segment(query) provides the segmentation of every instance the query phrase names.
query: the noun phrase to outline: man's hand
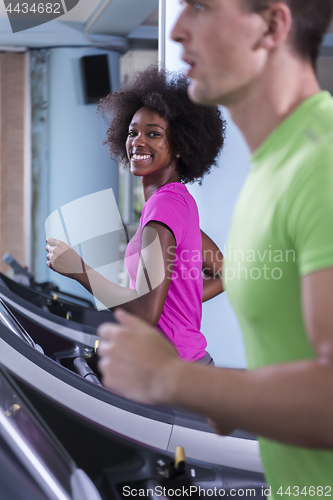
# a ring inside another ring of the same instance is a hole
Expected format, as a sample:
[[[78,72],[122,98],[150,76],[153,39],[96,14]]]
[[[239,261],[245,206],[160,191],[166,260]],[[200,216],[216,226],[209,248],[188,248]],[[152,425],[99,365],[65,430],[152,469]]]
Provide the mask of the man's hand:
[[[210,426],[216,434],[218,434],[222,436],[227,436],[231,434],[235,429],[232,427],[227,427],[223,425],[222,425],[215,421],[209,418],[208,417],[207,421]]]
[[[84,273],[83,263],[81,257],[72,249],[65,243],[52,237],[48,237],[46,241],[47,244],[45,248],[48,253],[47,256],[47,266],[51,269],[55,271],[64,276],[75,278],[75,274],[76,275]]]
[[[174,348],[155,330],[144,321],[118,308],[114,316],[121,324],[111,324],[107,323],[100,326],[97,333],[104,339],[100,344],[99,351],[101,358],[98,365],[103,377],[103,384],[110,389],[132,399],[147,403],[160,404],[167,400],[172,389],[172,383],[171,376],[181,363]]]

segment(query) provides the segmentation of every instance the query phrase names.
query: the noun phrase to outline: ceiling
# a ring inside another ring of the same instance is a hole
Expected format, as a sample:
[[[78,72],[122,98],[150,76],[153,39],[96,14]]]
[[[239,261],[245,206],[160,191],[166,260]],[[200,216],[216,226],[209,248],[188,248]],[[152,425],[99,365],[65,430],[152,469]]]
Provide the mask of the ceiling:
[[[19,32],[13,34],[5,9],[4,0],[0,0],[0,50],[20,50],[26,47],[46,47],[96,45],[125,52],[130,48],[157,48],[158,38],[158,8],[159,0],[70,0],[75,5],[69,12],[55,20],[36,27]],[[325,37],[321,53],[323,55],[333,56],[333,21],[328,33]],[[69,4],[69,0],[58,0],[64,4]]]
[[[103,45],[123,52],[132,47],[138,47],[157,48],[158,32],[158,8],[159,0],[81,0],[69,11],[58,19],[14,34],[12,31],[3,0],[0,0],[0,46],[16,48],[23,47],[39,47],[91,45]],[[64,0],[59,0],[64,5]]]
[[[63,20],[71,21],[75,21],[83,23],[87,22],[90,17],[98,7],[100,5],[105,2],[98,0],[79,0],[78,4],[73,8],[68,13],[63,16]],[[6,8],[3,0],[0,0],[0,18],[7,18]]]

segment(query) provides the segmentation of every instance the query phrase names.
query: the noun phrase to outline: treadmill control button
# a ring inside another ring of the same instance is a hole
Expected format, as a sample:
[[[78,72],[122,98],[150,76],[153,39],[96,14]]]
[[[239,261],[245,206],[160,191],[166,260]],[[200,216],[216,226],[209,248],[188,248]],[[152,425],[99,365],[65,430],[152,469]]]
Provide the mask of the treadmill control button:
[[[186,464],[185,452],[183,447],[179,446],[178,446],[175,451],[175,469],[178,474],[183,473],[185,472]]]
[[[162,469],[162,467],[158,472],[158,477],[161,479],[170,479],[172,476],[172,471],[169,467],[165,467],[165,468]]]
[[[164,460],[161,458],[156,461],[157,467],[157,475],[158,479],[162,480],[169,479],[176,477],[176,472],[173,461],[171,461],[168,463]]]
[[[5,411],[6,416],[9,417],[14,417],[21,408],[20,405],[16,404],[15,404],[11,406],[10,409]]]

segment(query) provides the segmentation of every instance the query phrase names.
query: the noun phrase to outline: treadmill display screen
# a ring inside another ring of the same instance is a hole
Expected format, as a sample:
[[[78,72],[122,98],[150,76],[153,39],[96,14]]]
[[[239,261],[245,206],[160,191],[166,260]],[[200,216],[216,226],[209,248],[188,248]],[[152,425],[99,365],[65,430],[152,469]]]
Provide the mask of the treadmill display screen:
[[[76,467],[74,463],[54,437],[40,422],[28,405],[20,395],[15,387],[0,368],[0,434],[43,491],[48,494],[48,498],[63,500],[68,500],[72,498],[71,481],[71,476]]]

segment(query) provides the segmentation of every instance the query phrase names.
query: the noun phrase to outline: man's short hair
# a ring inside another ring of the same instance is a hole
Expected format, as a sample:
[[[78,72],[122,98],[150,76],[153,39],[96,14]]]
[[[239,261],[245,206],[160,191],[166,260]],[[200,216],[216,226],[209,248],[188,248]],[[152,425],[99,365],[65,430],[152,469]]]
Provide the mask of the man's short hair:
[[[332,18],[333,10],[333,0],[280,0],[289,6],[292,15],[293,21],[291,36],[291,40],[292,46],[295,52],[304,59],[311,61],[314,68],[315,67],[320,47],[323,37],[329,26]],[[260,12],[264,10],[274,3],[277,3],[279,0],[242,0],[246,8],[256,12]]]

